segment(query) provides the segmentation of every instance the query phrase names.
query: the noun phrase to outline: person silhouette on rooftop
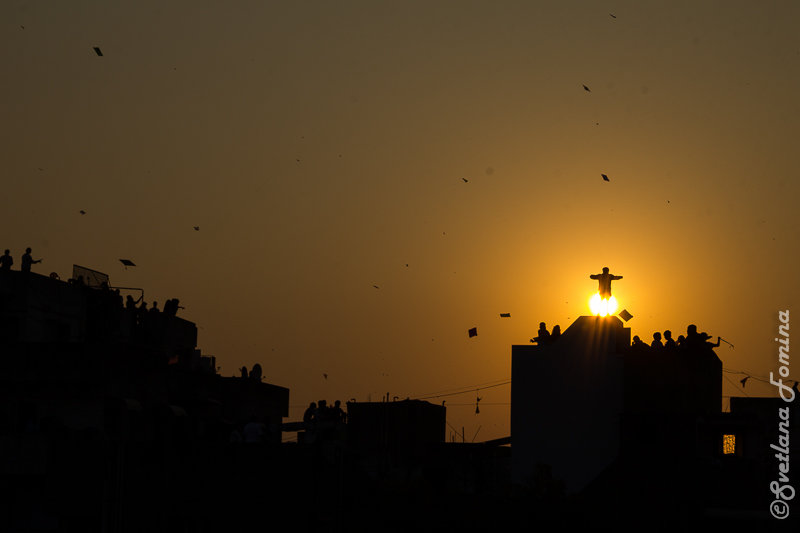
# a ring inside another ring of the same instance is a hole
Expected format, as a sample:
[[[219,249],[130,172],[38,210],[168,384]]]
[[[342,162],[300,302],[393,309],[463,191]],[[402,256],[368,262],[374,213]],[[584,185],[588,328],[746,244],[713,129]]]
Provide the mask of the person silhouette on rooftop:
[[[146,319],[148,311],[147,306],[147,302],[142,299],[141,303],[137,309],[135,314],[138,325],[143,325]]]
[[[341,407],[341,400],[336,400],[334,404],[333,408],[331,408],[333,419],[338,422],[345,422],[346,416],[345,412]]]
[[[34,260],[31,255],[31,251],[32,251],[30,247],[26,248],[26,253],[22,256],[21,269],[22,272],[30,272],[32,264],[41,263],[42,259]]]
[[[711,338],[706,332],[698,333],[696,325],[692,324],[687,327],[687,334],[685,340],[685,344],[688,349],[693,350],[718,347],[720,344],[720,337],[718,337],[718,341],[714,344],[707,341]]]
[[[125,307],[129,310],[136,310],[136,307],[139,302],[143,299],[143,295],[139,297],[140,298],[136,300],[135,301],[131,295],[127,295]]]
[[[554,325],[552,333],[550,337],[550,342],[553,342],[557,340],[561,335],[561,330],[560,325]]]
[[[303,417],[303,421],[307,428],[316,421],[317,410],[317,406],[315,402],[311,402],[309,406],[305,411]]]
[[[714,348],[719,347],[722,338],[718,336],[718,339],[716,343],[712,343],[708,340],[713,338],[704,332],[699,333],[699,337],[702,342],[702,346],[705,348]]]
[[[685,337],[684,343],[688,349],[693,349],[698,348],[700,344],[700,340],[696,325],[692,324],[687,327],[687,333]]]
[[[642,341],[641,340],[639,336],[638,335],[633,337],[632,344],[631,346],[634,351],[646,351],[649,347]]]
[[[327,401],[324,399],[318,401],[317,414],[316,418],[318,422],[327,422],[330,418],[330,409],[327,405]]]
[[[669,330],[665,330],[663,333],[665,341],[665,349],[670,351],[675,350],[677,346],[675,341],[672,337],[672,332]]]
[[[531,338],[531,342],[535,342],[539,345],[545,344],[550,338],[550,334],[546,328],[546,322],[540,322],[539,329],[537,333],[537,336],[532,339]]]
[[[651,348],[655,350],[660,350],[664,348],[664,347],[661,340],[661,333],[656,331],[653,335],[653,339],[654,339],[651,343]]]
[[[611,281],[615,280],[619,280],[623,278],[623,276],[610,275],[608,267],[604,267],[602,273],[590,275],[590,279],[598,280],[598,291],[602,299],[607,299],[611,297]]]
[[[13,263],[13,259],[10,254],[10,250],[6,248],[4,255],[0,256],[0,270],[6,271],[10,270]]]

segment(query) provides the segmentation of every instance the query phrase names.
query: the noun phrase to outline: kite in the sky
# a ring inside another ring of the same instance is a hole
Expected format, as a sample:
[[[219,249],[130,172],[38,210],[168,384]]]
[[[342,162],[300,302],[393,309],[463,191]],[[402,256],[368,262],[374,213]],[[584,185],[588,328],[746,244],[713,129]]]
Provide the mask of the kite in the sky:
[[[200,229],[200,227],[198,226],[193,226],[193,227],[195,231],[199,231]]]
[[[82,215],[85,215],[86,213],[86,211],[85,210],[81,210],[78,212]]]
[[[741,385],[742,383],[742,388],[744,388],[746,384],[746,382],[749,378],[751,376],[747,376],[741,380],[740,381]]]
[[[585,85],[583,85],[583,89],[584,87],[585,91],[590,92],[592,91]]]
[[[462,180],[466,183],[469,181],[465,178],[462,178]]]
[[[468,334],[470,338],[476,336],[477,336],[477,328],[475,327],[468,329]]]
[[[508,318],[512,315],[509,313],[501,313],[499,317]]]
[[[119,259],[122,264],[124,265],[126,270],[128,266],[136,266],[134,262],[128,259]]]
[[[97,56],[103,56],[103,54],[99,47],[93,47],[94,51],[96,52]]]
[[[633,315],[628,312],[628,311],[624,309],[618,314],[623,320],[628,321],[632,318],[633,318]]]
[[[604,181],[609,182],[610,180],[606,174],[601,174],[602,177]]]

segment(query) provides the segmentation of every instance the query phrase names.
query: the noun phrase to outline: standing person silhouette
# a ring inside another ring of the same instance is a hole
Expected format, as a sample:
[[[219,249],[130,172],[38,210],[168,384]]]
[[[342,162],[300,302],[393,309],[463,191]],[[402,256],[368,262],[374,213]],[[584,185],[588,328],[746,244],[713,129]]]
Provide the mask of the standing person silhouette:
[[[31,251],[32,251],[30,247],[26,248],[26,253],[22,256],[21,267],[21,272],[30,272],[32,264],[40,263],[43,261],[40,259],[36,260],[32,259],[31,255]]]
[[[0,256],[0,270],[4,270],[6,271],[10,270],[13,263],[13,259],[10,254],[10,250],[7,249],[4,251],[4,255]]]
[[[590,275],[590,279],[598,280],[599,284],[598,291],[602,299],[607,299],[611,297],[611,281],[615,280],[619,280],[623,278],[623,276],[610,275],[608,267],[604,267],[602,273]]]

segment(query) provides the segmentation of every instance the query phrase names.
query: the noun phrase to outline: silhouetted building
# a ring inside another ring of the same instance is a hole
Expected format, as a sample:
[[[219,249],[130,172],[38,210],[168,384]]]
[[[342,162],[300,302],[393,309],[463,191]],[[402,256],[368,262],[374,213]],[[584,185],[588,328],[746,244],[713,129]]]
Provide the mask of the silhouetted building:
[[[622,454],[632,457],[647,455],[693,457],[698,451],[696,432],[698,420],[721,414],[722,398],[722,362],[711,349],[691,349],[669,350],[652,348],[646,351],[631,349],[624,354],[624,410],[622,414]]]
[[[776,498],[769,489],[781,467],[772,444],[779,444],[779,409],[789,405],[780,398],[730,398],[730,413],[722,413],[722,363],[707,340],[693,344],[654,350],[640,342],[630,345],[630,332],[617,317],[579,317],[556,341],[539,346],[519,345],[512,346],[512,478],[514,483],[546,498],[580,495],[571,511],[599,522],[620,520],[620,513],[632,521],[657,515],[672,521],[695,520],[699,523],[737,525],[746,520],[760,528],[775,520],[769,515],[769,503]],[[784,429],[790,434],[800,431],[800,418],[795,407]],[[789,456],[796,455],[800,448],[796,442],[789,448]]]
[[[538,345],[512,345],[512,390],[511,395],[512,481],[521,484],[530,483],[540,469],[539,465],[549,465],[553,477],[563,480],[569,492],[580,491],[617,457],[620,444],[620,416],[623,410],[624,386],[623,382],[624,364],[623,355],[630,344],[630,330],[616,317],[582,316],[566,329],[555,342]]]
[[[164,313],[142,314],[124,307],[120,294],[105,282],[98,285],[71,283],[33,273],[0,270],[0,447],[0,484],[15,489],[0,502],[0,530],[119,531],[199,531],[194,524],[228,519],[228,500],[208,496],[225,489],[246,499],[246,491],[229,488],[258,486],[241,480],[251,473],[280,470],[280,425],[288,413],[289,389],[263,382],[222,377],[216,373],[216,358],[205,356],[197,349],[197,328],[192,322]],[[257,450],[230,448],[231,434],[253,421],[262,429]],[[247,475],[229,470],[239,460],[249,465]]]
[[[394,467],[403,463],[418,461],[428,453],[433,444],[444,442],[445,436],[446,410],[444,406],[418,400],[405,400],[390,402],[347,402],[347,443],[360,456],[376,461],[375,467],[379,469]]]

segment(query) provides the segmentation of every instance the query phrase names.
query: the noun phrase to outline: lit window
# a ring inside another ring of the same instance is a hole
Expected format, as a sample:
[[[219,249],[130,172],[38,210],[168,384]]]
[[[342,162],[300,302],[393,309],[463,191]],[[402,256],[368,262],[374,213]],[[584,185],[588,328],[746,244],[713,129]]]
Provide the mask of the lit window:
[[[734,454],[736,449],[735,442],[735,435],[731,434],[723,435],[723,454]]]

